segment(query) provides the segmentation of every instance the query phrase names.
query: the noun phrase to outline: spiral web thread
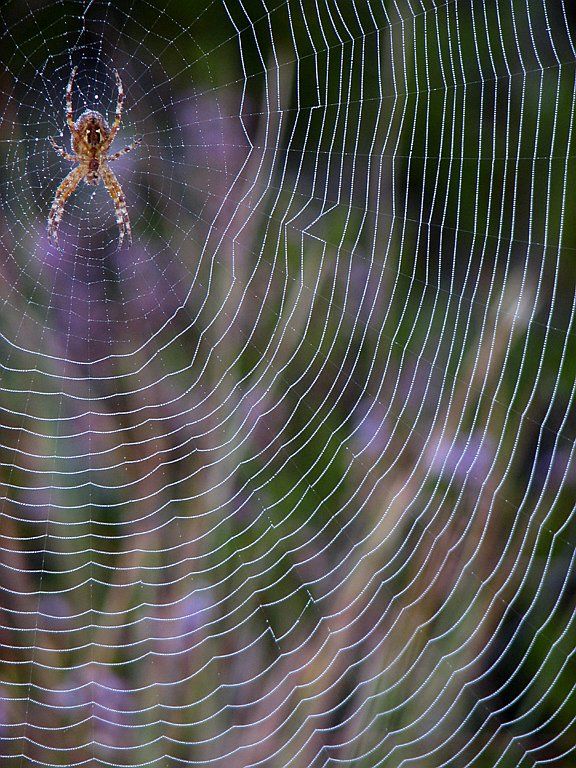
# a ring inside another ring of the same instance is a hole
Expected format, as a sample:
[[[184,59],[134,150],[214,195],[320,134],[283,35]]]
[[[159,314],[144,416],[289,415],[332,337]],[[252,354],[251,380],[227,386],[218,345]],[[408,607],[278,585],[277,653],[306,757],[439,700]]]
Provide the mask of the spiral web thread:
[[[204,3],[8,2],[2,6],[1,146],[1,298],[0,751],[2,766],[420,766],[433,767],[573,765],[576,729],[574,508],[576,500],[574,163],[575,18],[569,4],[547,0],[503,0],[499,3],[360,0],[217,1]],[[65,206],[58,246],[49,243],[45,222],[56,188],[70,167],[50,148],[50,135],[69,148],[63,96],[73,66],[79,66],[73,97],[76,118],[86,107],[114,117],[117,68],[127,96],[114,152],[142,135],[142,145],[115,164],[132,222],[134,243],[120,248],[113,206],[104,188],[81,185]]]

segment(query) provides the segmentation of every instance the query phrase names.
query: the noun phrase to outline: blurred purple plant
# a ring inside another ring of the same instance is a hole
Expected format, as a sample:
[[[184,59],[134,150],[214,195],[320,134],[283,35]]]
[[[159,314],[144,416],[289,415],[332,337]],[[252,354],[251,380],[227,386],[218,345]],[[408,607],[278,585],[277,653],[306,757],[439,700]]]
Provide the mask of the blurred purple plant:
[[[192,186],[197,195],[203,200],[200,216],[205,223],[210,223],[218,210],[248,154],[249,144],[238,113],[238,104],[232,101],[230,92],[217,95],[210,93],[190,93],[184,97],[177,111],[178,124],[181,128],[186,149],[185,168],[194,170]],[[250,114],[253,110],[248,100],[244,104],[245,124],[249,125],[255,122]]]
[[[155,645],[159,652],[171,654],[180,654],[190,649],[202,639],[204,628],[214,615],[214,600],[211,589],[206,585],[196,589],[185,597],[171,604],[157,606],[154,616],[149,618],[146,623],[149,627],[147,635],[156,639]],[[178,664],[178,658],[174,661]]]
[[[455,481],[459,486],[465,482],[476,488],[482,484],[492,463],[494,454],[494,446],[491,438],[487,434],[482,435],[475,433],[468,438],[459,437],[454,440],[445,436],[438,442],[429,448],[430,465],[433,471],[447,481]]]
[[[75,722],[89,718],[89,729],[94,739],[104,747],[128,747],[134,742],[135,732],[129,727],[138,723],[138,715],[134,713],[138,708],[137,701],[127,682],[109,670],[97,665],[92,665],[66,676],[60,687],[52,692],[50,702],[53,707],[69,711]]]

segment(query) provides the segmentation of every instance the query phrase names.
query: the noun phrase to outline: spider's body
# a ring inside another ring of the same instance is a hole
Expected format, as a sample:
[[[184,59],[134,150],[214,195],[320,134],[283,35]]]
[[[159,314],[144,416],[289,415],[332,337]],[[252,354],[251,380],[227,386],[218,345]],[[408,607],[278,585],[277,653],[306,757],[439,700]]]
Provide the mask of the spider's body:
[[[84,179],[87,184],[96,185],[100,180],[99,170],[102,147],[110,135],[110,129],[106,120],[98,111],[86,110],[74,124],[75,128],[72,140],[72,149],[76,156],[88,158],[88,172]]]
[[[139,144],[141,140],[136,140],[131,145],[109,156],[108,151],[115,137],[121,121],[124,93],[119,74],[115,72],[118,89],[118,98],[115,119],[111,128],[101,113],[91,110],[84,111],[77,121],[73,121],[72,88],[76,72],[74,67],[66,91],[66,116],[72,139],[71,143],[73,155],[67,152],[50,139],[55,150],[67,160],[76,164],[57,189],[48,219],[48,229],[50,238],[56,243],[58,226],[62,217],[65,202],[83,178],[87,184],[96,185],[102,180],[115,205],[116,218],[120,231],[120,244],[125,236],[131,241],[131,228],[123,191],[115,175],[108,164],[122,156]]]

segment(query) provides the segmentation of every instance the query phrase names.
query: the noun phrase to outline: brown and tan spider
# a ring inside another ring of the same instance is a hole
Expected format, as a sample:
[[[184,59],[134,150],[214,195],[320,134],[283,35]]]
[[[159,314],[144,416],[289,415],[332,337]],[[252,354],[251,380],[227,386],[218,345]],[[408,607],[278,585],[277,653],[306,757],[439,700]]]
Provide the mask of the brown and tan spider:
[[[107,154],[120,126],[125,95],[119,73],[115,71],[118,94],[115,118],[111,128],[102,114],[96,111],[85,110],[75,123],[73,117],[72,92],[77,67],[73,68],[66,90],[66,119],[71,135],[72,155],[60,147],[51,136],[50,140],[56,152],[68,161],[77,164],[63,180],[57,190],[48,218],[48,232],[51,240],[57,243],[57,233],[66,201],[83,178],[88,185],[96,185],[102,180],[115,206],[116,219],[120,232],[120,246],[126,236],[131,243],[131,227],[123,190],[108,163],[116,160],[140,144],[142,139],[137,138],[132,144],[113,154]]]

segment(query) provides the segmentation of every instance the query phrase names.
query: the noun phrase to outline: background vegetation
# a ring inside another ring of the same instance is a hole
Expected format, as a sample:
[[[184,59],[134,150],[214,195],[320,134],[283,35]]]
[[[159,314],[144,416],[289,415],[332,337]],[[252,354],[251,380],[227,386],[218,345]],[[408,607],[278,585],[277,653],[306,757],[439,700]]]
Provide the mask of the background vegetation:
[[[542,761],[571,766],[576,708],[574,673],[575,337],[574,96],[574,13],[556,2],[361,3],[326,1],[191,3],[8,2],[3,5],[0,144],[2,154],[0,232],[1,351],[0,752],[6,765],[311,765],[530,766]],[[120,167],[136,236],[132,248],[119,251],[109,200],[81,189],[67,209],[59,250],[47,246],[44,217],[65,167],[48,148],[47,137],[63,131],[63,90],[73,63],[79,63],[79,101],[114,106],[114,66],[120,70],[128,92],[123,136],[143,135],[143,149]]]

